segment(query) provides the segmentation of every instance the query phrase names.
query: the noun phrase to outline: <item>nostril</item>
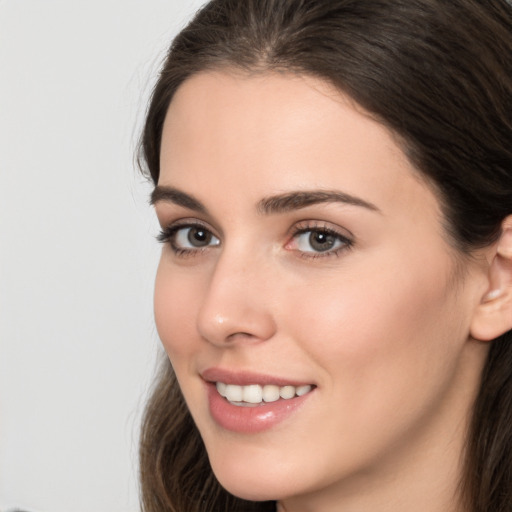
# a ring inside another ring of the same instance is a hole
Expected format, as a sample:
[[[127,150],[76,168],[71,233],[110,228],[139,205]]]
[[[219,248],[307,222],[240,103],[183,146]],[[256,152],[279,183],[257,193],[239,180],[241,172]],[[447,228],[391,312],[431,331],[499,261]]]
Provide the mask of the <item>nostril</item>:
[[[244,337],[251,338],[256,337],[252,334],[247,332],[235,332],[237,333],[230,334],[227,339],[231,339],[239,337]]]

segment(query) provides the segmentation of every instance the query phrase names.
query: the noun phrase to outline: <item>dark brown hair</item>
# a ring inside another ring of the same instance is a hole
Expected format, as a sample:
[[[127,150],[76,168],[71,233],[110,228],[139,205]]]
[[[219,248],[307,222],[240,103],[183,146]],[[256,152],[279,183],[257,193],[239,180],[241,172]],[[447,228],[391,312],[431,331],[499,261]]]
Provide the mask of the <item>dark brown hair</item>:
[[[204,6],[172,43],[152,96],[142,136],[140,160],[154,183],[158,183],[161,136],[166,112],[176,90],[185,80],[198,72],[228,67],[251,73],[272,71],[312,75],[326,80],[353,99],[397,136],[407,156],[436,192],[442,205],[447,234],[462,256],[497,239],[503,219],[512,213],[512,8],[507,0],[213,0]],[[147,512],[225,512],[272,510],[272,503],[250,503],[234,497],[221,488],[212,473],[202,441],[183,400],[170,364],[165,360],[146,411],[141,437],[140,454],[143,509]],[[474,408],[465,456],[466,464],[461,487],[468,512],[501,512],[512,511],[512,331],[493,341]]]

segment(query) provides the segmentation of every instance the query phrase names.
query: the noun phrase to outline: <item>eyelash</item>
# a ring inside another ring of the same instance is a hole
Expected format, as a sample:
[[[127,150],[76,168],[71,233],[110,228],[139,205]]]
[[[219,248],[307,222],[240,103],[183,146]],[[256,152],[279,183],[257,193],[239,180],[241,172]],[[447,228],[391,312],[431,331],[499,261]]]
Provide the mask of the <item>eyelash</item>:
[[[289,250],[300,253],[301,258],[312,259],[332,257],[337,257],[343,252],[351,249],[354,243],[350,238],[329,227],[322,223],[308,221],[295,225],[292,231],[290,240],[285,247],[297,242],[299,236],[309,233],[314,233],[326,235],[334,238],[336,243],[341,245],[335,249],[331,249],[324,251],[305,251],[297,249],[289,249]],[[209,248],[217,246],[220,242],[213,245],[208,245],[194,249],[181,247],[176,244],[176,236],[180,230],[193,229],[202,229],[215,239],[219,240],[206,225],[198,222],[187,223],[172,225],[161,230],[157,237],[158,242],[163,243],[168,243],[176,256],[181,257],[186,257],[199,255]]]
[[[287,246],[296,241],[299,236],[308,233],[314,233],[321,234],[333,237],[335,241],[340,243],[340,246],[335,249],[331,249],[324,251],[301,251],[297,249],[291,249],[300,253],[301,257],[308,259],[313,259],[333,257],[338,257],[344,252],[352,248],[354,242],[349,237],[342,234],[338,231],[330,227],[323,223],[307,221],[307,222],[297,224],[293,229],[291,236],[291,241],[286,244]]]
[[[176,235],[180,230],[191,229],[201,229],[208,233],[211,236],[217,239],[206,225],[198,222],[187,222],[187,223],[172,225],[161,230],[157,237],[157,241],[164,244],[168,243],[176,256],[180,257],[184,257],[197,255],[205,251],[208,247],[212,246],[199,247],[195,249],[185,248],[178,246],[175,241]]]

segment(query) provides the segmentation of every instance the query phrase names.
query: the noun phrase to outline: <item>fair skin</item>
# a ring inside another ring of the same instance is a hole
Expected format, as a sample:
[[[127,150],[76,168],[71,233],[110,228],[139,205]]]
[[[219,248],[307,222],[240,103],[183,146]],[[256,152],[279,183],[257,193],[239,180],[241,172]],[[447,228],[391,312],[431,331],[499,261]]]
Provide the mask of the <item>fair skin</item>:
[[[176,373],[186,401],[204,441],[213,470],[223,486],[237,496],[253,500],[279,500],[282,512],[410,512],[453,512],[461,509],[457,496],[465,431],[489,345],[470,336],[479,309],[491,287],[486,256],[461,260],[443,230],[438,199],[407,160],[391,133],[341,94],[318,79],[282,74],[245,75],[221,71],[197,74],[182,85],[170,105],[163,132],[158,194],[154,196],[157,215],[163,230],[168,230],[156,279],[155,314],[158,331]],[[204,376],[208,368],[276,377],[287,381],[312,385],[303,402],[280,422],[253,432],[227,428],[212,416]]]

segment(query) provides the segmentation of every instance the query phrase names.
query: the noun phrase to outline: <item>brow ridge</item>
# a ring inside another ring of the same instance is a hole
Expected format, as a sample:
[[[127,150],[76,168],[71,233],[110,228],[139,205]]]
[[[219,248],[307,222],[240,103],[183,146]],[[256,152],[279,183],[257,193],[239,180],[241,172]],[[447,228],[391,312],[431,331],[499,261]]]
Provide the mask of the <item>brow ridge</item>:
[[[373,211],[380,212],[379,208],[371,203],[355,196],[340,191],[328,190],[313,190],[311,191],[299,191],[289,192],[262,199],[258,204],[258,211],[264,214],[272,214],[283,213],[308,207],[316,204],[327,203],[342,203],[365,208]]]
[[[173,187],[157,185],[150,195],[150,204],[154,205],[158,202],[162,201],[166,202],[170,202],[188,209],[202,213],[207,213],[207,210],[202,203],[191,195],[181,191]]]
[[[369,202],[355,196],[340,191],[332,190],[310,190],[306,191],[293,191],[264,198],[257,203],[257,212],[267,215],[283,213],[300,209],[317,204],[326,203],[341,203],[365,208],[373,211],[380,212],[379,208]],[[181,191],[173,187],[157,185],[151,194],[150,200],[150,204],[154,205],[161,201],[170,202],[182,207],[202,213],[208,213],[206,207],[198,200],[191,195]]]

